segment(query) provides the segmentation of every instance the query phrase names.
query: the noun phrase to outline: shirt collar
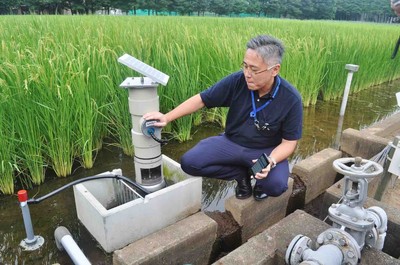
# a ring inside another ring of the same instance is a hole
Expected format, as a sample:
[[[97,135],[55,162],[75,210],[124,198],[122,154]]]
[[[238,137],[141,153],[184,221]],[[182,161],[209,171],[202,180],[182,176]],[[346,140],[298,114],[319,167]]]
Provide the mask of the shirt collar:
[[[281,81],[280,83],[280,78],[277,74],[277,76],[275,76],[272,90],[268,93],[261,97],[259,98],[262,99],[274,99],[272,98],[276,97],[276,93],[279,88]]]

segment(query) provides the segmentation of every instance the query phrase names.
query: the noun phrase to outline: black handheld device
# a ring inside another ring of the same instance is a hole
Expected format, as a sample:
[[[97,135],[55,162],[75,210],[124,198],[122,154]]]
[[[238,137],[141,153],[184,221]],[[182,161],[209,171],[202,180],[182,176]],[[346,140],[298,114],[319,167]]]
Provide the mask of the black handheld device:
[[[262,171],[262,169],[263,169],[268,166],[269,163],[267,155],[264,152],[257,160],[254,164],[250,169],[250,174],[254,176],[258,173]]]

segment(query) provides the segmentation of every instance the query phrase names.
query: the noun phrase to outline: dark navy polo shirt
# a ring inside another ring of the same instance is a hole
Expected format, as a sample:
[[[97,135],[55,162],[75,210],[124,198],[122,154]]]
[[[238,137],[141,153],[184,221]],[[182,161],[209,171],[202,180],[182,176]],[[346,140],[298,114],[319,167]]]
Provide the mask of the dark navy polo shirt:
[[[254,123],[254,118],[250,117],[250,113],[252,110],[252,102],[251,91],[248,89],[243,72],[239,71],[232,74],[224,78],[199,94],[207,108],[220,107],[229,107],[226,123],[225,133],[228,138],[239,145],[250,148],[265,148],[279,145],[283,139],[290,140],[297,140],[301,138],[302,132],[302,103],[300,94],[292,85],[280,76],[275,77],[273,89],[270,93],[259,98],[257,90],[253,93],[257,108],[261,106],[269,100],[277,89],[278,90],[275,96],[265,108],[257,112],[257,118],[261,125],[268,124],[264,130],[258,130]],[[277,85],[277,79],[280,78],[280,84],[278,89]]]

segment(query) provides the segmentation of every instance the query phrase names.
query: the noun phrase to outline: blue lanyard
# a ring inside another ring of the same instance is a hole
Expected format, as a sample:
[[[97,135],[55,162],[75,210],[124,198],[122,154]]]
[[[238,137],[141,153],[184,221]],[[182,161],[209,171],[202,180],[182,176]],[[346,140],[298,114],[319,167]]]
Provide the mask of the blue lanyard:
[[[271,97],[268,101],[258,108],[256,108],[256,106],[254,96],[254,91],[251,91],[252,103],[252,109],[253,109],[250,113],[250,117],[255,119],[254,120],[257,122],[258,122],[258,120],[256,116],[257,112],[261,111],[262,110],[268,106],[275,97],[279,89],[281,81],[278,75],[277,77],[277,82],[274,93],[273,92],[272,99]]]

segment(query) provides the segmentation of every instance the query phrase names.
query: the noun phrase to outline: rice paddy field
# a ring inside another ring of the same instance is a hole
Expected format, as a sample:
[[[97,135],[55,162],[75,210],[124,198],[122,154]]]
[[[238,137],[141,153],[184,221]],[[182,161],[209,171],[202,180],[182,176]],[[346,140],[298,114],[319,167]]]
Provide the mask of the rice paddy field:
[[[360,65],[360,69],[353,79],[352,92],[357,93],[371,86],[400,78],[400,67],[398,61],[389,59],[400,31],[395,25],[320,21],[305,21],[274,19],[243,18],[162,17],[105,16],[0,16],[0,194],[14,194],[14,185],[28,186],[44,182],[47,169],[61,177],[68,176],[78,161],[83,168],[91,168],[105,139],[122,148],[125,154],[133,155],[130,130],[132,126],[128,108],[127,91],[119,88],[119,84],[127,77],[139,75],[117,62],[117,58],[127,53],[169,75],[170,81],[166,87],[159,86],[161,112],[167,112],[190,96],[201,91],[231,72],[239,70],[242,61],[246,43],[250,38],[260,34],[270,34],[282,40],[287,48],[280,74],[295,85],[302,94],[305,108],[314,105],[318,99],[333,100],[342,96],[347,73],[343,66],[348,63]],[[164,130],[181,142],[191,138],[193,126],[210,121],[224,125],[226,109],[214,109],[199,112],[175,121]]]

